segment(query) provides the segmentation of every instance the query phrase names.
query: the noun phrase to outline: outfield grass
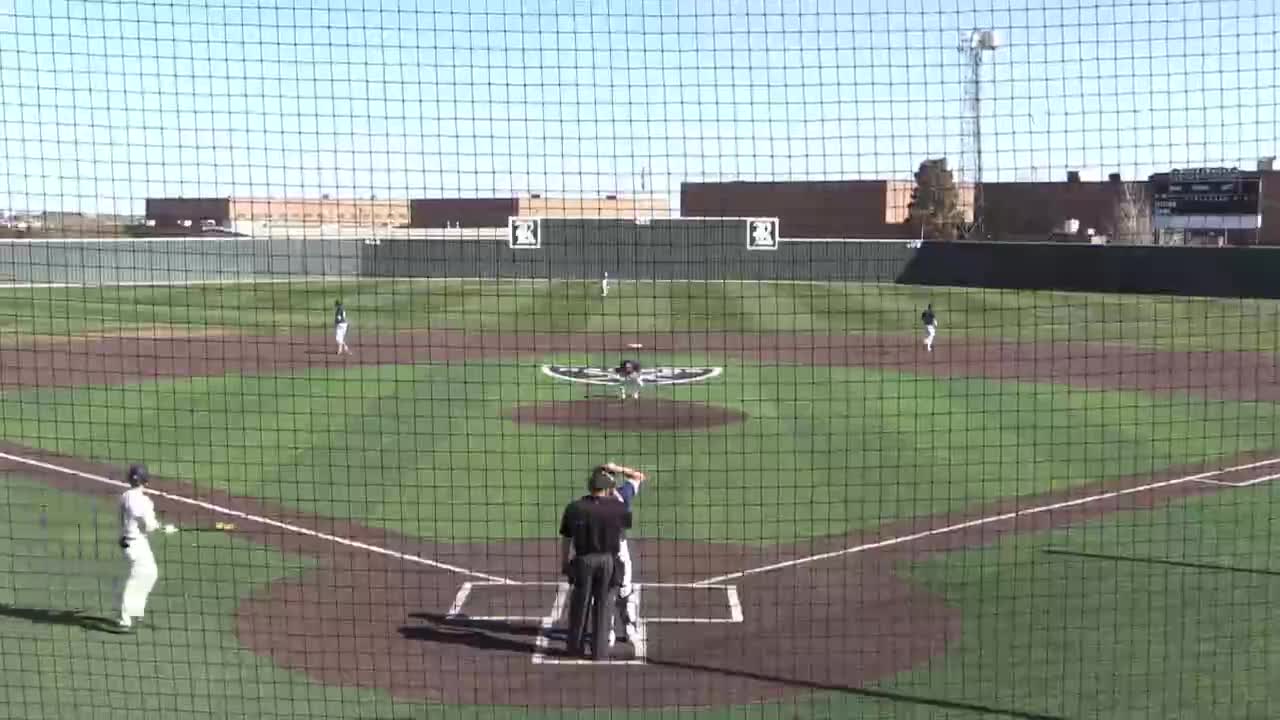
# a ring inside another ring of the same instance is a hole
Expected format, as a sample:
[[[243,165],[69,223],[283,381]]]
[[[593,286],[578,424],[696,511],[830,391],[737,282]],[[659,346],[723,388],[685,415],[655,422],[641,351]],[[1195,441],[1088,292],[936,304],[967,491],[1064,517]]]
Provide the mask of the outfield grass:
[[[504,417],[516,403],[581,397],[581,388],[545,378],[534,364],[472,363],[313,370],[291,378],[230,375],[104,388],[17,391],[0,397],[0,431],[11,441],[118,464],[141,458],[161,475],[423,537],[452,541],[549,537],[559,508],[581,490],[585,469],[607,458],[644,467],[654,478],[642,501],[641,536],[767,544],[830,535],[1016,495],[1026,495],[1275,446],[1276,406],[969,379],[943,379],[859,368],[731,366],[720,381],[674,389],[652,389],[652,395],[698,399],[742,410],[752,417],[746,423],[698,433],[613,433],[515,424]]]
[[[501,331],[683,331],[865,333],[873,334],[915,332],[923,304],[932,301],[940,314],[943,336],[994,337],[1019,340],[1087,340],[1172,349],[1277,351],[1280,347],[1280,302],[1266,300],[1214,299],[918,287],[848,283],[618,282],[608,298],[600,298],[598,282],[571,281],[359,280],[299,281],[295,282],[229,285],[0,290],[0,327],[10,344],[32,337],[64,337],[100,332],[145,332],[158,331],[291,334],[326,330],[330,325],[333,300],[342,296],[351,314],[353,334],[421,329],[463,329]]]

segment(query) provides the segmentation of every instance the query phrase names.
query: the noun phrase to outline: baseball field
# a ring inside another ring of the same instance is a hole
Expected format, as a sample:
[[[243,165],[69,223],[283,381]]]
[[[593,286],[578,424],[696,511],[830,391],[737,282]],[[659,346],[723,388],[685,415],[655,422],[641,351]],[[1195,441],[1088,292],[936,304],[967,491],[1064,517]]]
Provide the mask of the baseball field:
[[[617,283],[606,298],[592,281],[296,281],[254,285],[0,289],[0,502],[0,679],[5,717],[704,718],[1273,717],[1279,640],[1269,614],[1280,598],[1272,504],[1280,471],[1279,303],[1263,301],[809,283]],[[580,664],[560,656],[563,603],[555,532],[563,505],[582,493],[588,469],[608,459],[642,469],[651,476],[637,500],[633,541],[643,635],[608,664]],[[183,530],[154,541],[161,574],[144,626],[122,634],[112,624],[121,572],[115,499],[128,463],[147,463],[160,514]],[[610,368],[626,357],[650,367],[720,367],[705,382],[647,387],[635,402],[544,374],[543,364]],[[338,297],[350,312],[352,356],[335,355],[330,318]],[[933,353],[922,347],[918,315],[932,302],[941,322]]]

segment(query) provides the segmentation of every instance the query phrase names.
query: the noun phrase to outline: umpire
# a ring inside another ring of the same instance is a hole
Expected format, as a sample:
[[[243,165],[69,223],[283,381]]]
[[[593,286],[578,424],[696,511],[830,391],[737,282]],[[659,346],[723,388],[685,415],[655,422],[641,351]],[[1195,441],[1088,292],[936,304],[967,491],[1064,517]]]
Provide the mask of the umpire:
[[[614,498],[615,479],[605,466],[598,466],[592,470],[588,483],[589,493],[565,507],[559,532],[562,537],[562,568],[572,586],[570,601],[567,651],[572,656],[583,656],[587,621],[589,616],[594,620],[592,651],[593,660],[606,659],[617,589],[621,576],[617,569],[620,541],[625,530],[631,527],[631,512]],[[596,612],[589,612],[594,605]]]

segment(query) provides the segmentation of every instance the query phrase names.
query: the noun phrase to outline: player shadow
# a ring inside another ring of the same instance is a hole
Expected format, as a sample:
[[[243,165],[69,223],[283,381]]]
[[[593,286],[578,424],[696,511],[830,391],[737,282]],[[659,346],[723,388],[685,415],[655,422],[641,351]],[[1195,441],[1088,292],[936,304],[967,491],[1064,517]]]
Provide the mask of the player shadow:
[[[489,651],[501,651],[529,654],[536,652],[536,640],[542,628],[534,623],[493,620],[475,620],[462,616],[451,616],[435,613],[410,613],[411,618],[425,621],[424,625],[406,626],[399,628],[400,635],[408,639],[462,646]]]
[[[87,614],[79,610],[59,610],[44,608],[29,608],[6,605],[0,605],[0,617],[4,617],[23,620],[38,624],[77,627],[92,631],[123,635],[125,631],[119,628],[114,620],[105,617]]]
[[[661,659],[649,654],[645,662],[649,665],[689,671],[704,672],[818,691],[832,692],[933,707],[942,710],[954,710],[978,713],[988,716],[1006,717],[1021,720],[1066,720],[1064,716],[1054,715],[993,706],[912,695],[904,693],[812,681],[734,669],[720,668],[696,663]]]
[[[1275,576],[1280,576],[1280,571],[1239,567],[1216,564],[1155,558],[1083,552],[1050,548],[1042,550],[1043,554],[1092,559],[1154,565],[1201,570],[1262,575]]]
[[[570,656],[565,647],[566,634],[562,628],[543,629],[539,623],[472,619],[463,615],[453,616],[437,613],[411,613],[409,617],[427,622],[423,625],[399,627],[400,634],[407,639],[461,646],[482,650],[532,654],[540,650],[543,655],[550,658],[566,658]],[[548,645],[539,649],[536,642],[539,637],[547,637]],[[585,639],[589,645],[592,639],[589,632]]]

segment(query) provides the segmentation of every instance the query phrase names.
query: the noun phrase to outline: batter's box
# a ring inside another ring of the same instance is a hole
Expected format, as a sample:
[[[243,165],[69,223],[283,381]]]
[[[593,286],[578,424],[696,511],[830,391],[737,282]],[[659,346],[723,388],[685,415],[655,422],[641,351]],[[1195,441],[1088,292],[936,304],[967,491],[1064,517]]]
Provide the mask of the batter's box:
[[[699,585],[672,583],[643,583],[635,585],[633,604],[635,628],[627,647],[617,646],[611,649],[610,659],[599,661],[582,658],[572,658],[558,655],[564,639],[571,589],[566,583],[545,583],[545,590],[554,592],[550,607],[542,618],[532,660],[534,664],[578,665],[585,664],[637,665],[646,663],[649,634],[653,627],[668,624],[743,623],[742,608],[736,585]],[[553,642],[560,646],[553,648]]]
[[[1270,459],[1204,473],[1186,478],[1202,484],[1240,488],[1248,487],[1280,479],[1280,472],[1275,472],[1275,466],[1280,463],[1280,458]]]
[[[446,615],[447,619],[464,619],[480,621],[540,622],[546,612],[546,602],[547,588],[540,585],[529,585],[521,583],[466,582],[459,588]]]
[[[743,613],[736,585],[700,585],[652,583],[641,586],[643,599],[643,614],[647,623],[691,623],[702,624],[743,622]]]

